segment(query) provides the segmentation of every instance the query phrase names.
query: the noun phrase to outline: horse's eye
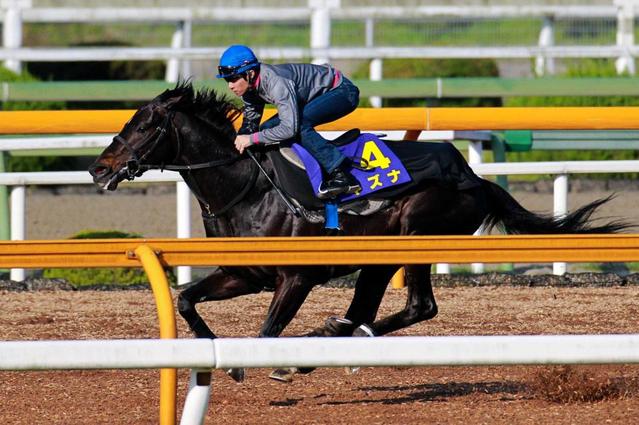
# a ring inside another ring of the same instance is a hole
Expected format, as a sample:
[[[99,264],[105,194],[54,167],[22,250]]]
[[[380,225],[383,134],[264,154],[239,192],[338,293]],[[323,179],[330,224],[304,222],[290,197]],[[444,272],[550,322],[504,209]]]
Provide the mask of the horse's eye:
[[[142,126],[138,128],[137,131],[137,132],[142,133],[144,133],[146,131],[146,127]]]

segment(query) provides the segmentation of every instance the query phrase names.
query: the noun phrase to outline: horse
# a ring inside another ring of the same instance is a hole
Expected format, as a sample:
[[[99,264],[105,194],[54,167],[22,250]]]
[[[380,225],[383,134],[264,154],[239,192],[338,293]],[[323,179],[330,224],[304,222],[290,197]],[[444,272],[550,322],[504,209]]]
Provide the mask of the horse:
[[[278,187],[285,180],[269,152],[278,148],[268,147],[240,155],[234,147],[236,132],[233,122],[241,116],[241,111],[226,97],[208,89],[195,91],[190,83],[181,82],[140,107],[89,168],[95,184],[107,191],[116,190],[119,182],[137,177],[150,169],[178,170],[200,204],[206,237],[278,236],[321,236],[327,234],[323,224],[311,214],[297,214]],[[390,265],[314,266],[281,266],[221,267],[206,277],[188,284],[178,296],[177,309],[197,338],[217,338],[195,308],[198,303],[223,300],[268,290],[274,292],[259,337],[277,337],[294,317],[314,286],[323,284],[332,279],[359,271],[350,305],[343,318],[329,317],[325,324],[310,331],[307,336],[382,336],[436,316],[438,308],[431,284],[431,264],[404,265],[407,300],[403,310],[377,320],[378,309],[390,279],[402,265]],[[346,235],[472,235],[481,225],[487,230],[499,225],[508,234],[615,233],[629,226],[615,221],[595,226],[590,219],[592,214],[611,197],[596,200],[560,218],[526,210],[506,191],[498,185],[475,175],[457,150],[448,143],[430,143],[455,160],[474,183],[464,187],[446,178],[417,180],[410,189],[387,195],[373,195],[384,199],[385,205],[372,214],[341,214],[341,231]],[[426,146],[425,142],[396,142],[411,149]],[[245,376],[241,369],[229,372],[238,382]]]

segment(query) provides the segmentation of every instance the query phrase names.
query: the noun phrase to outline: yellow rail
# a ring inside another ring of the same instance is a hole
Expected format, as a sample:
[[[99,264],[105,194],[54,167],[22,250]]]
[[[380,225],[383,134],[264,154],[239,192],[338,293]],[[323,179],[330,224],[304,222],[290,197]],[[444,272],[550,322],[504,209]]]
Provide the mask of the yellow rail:
[[[148,245],[158,256],[162,264],[168,266],[189,265],[193,266],[224,265],[230,266],[267,265],[378,264],[466,263],[473,262],[493,263],[512,262],[618,262],[639,260],[639,234],[603,235],[479,236],[367,237],[298,237],[187,239],[154,239],[22,241],[0,242],[0,268],[92,267],[139,267],[139,260],[134,250],[141,245]]]
[[[512,108],[360,108],[342,119],[317,127],[321,130],[344,130],[352,128],[359,128],[363,130],[456,130],[555,129],[639,129],[639,107],[521,107]],[[0,111],[0,134],[61,134],[84,133],[117,133],[133,114],[133,110],[73,110],[71,111]],[[267,109],[264,119],[269,117],[276,111]]]
[[[177,330],[175,318],[175,314],[169,284],[161,264],[153,250],[146,245],[140,245],[135,250],[135,254],[139,259],[149,279],[155,299],[160,329],[160,338],[165,339],[172,339],[177,338]],[[177,369],[164,368],[160,370],[160,425],[175,425],[176,417],[177,383]]]

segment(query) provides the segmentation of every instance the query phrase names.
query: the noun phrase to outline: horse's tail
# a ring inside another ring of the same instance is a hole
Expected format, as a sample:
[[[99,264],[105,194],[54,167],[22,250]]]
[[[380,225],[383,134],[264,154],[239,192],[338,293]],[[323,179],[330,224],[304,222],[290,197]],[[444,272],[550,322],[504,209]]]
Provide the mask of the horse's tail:
[[[494,227],[501,227],[506,234],[557,234],[562,233],[571,234],[615,233],[633,226],[621,221],[613,221],[597,226],[590,223],[591,216],[598,208],[612,199],[614,195],[594,201],[563,217],[555,217],[545,214],[534,213],[524,208],[505,190],[493,182],[484,181],[484,187],[488,193],[489,213],[484,222],[484,226],[488,230]]]

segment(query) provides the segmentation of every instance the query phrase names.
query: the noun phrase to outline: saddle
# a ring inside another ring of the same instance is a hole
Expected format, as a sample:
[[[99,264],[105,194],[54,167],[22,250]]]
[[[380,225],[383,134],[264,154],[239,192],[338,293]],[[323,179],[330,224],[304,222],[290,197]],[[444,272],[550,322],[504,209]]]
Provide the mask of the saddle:
[[[348,157],[358,163],[363,157],[362,165],[369,165],[368,169],[353,168],[352,173],[362,184],[362,192],[339,199],[339,209],[343,212],[356,215],[369,215],[391,205],[394,199],[436,182],[448,182],[460,191],[481,185],[481,179],[474,173],[461,154],[455,147],[446,143],[397,141],[381,140],[377,136],[354,129],[345,133],[332,142]],[[283,191],[292,198],[298,206],[323,218],[323,214],[319,212],[324,208],[324,203],[315,196],[314,187],[318,187],[321,182],[321,169],[314,158],[297,143],[280,145],[278,149],[267,150],[266,154],[275,165],[276,178]]]

